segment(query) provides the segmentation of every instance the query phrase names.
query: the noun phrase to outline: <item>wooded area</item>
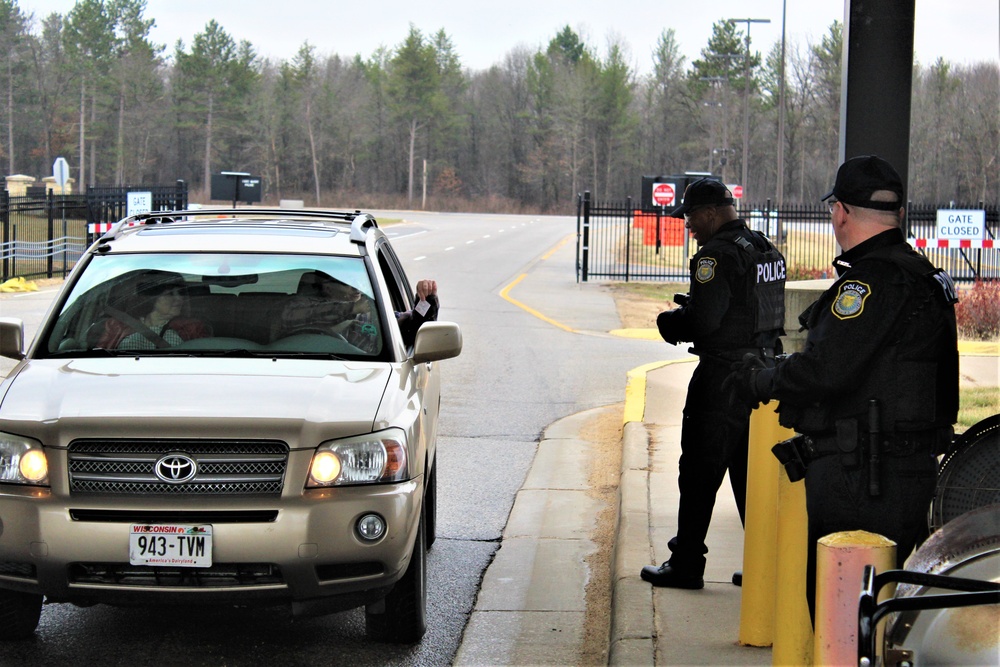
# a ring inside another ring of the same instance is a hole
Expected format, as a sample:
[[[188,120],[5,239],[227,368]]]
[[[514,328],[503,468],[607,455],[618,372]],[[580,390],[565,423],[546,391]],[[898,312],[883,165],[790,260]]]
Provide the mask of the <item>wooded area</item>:
[[[236,40],[216,21],[170,48],[150,42],[145,0],[80,0],[66,15],[30,16],[13,0],[0,0],[0,50],[7,58],[0,74],[4,103],[0,104],[0,163],[8,174],[50,175],[55,157],[66,156],[76,183],[108,185],[189,183],[193,200],[205,199],[211,173],[242,170],[263,177],[265,201],[299,197],[309,205],[352,207],[420,206],[425,186],[428,208],[449,210],[570,212],[582,190],[607,200],[638,196],[641,175],[711,170],[730,184],[741,180],[745,90],[749,90],[748,200],[775,198],[781,49],[778,42],[761,52],[751,43],[749,86],[744,78],[746,45],[740,26],[718,19],[699,59],[687,63],[669,26],[662,31],[649,75],[639,75],[627,61],[628,44],[612,42],[602,55],[567,26],[553,37],[545,50],[512,49],[501,61],[483,72],[465,69],[445,29],[426,35],[413,25],[397,46],[351,57],[326,52],[326,46],[304,43],[291,60],[264,60],[250,42]],[[940,60],[931,64],[914,63],[909,198],[916,202],[996,203],[1000,189],[1000,63],[959,66]],[[788,203],[813,202],[828,191],[837,167],[843,26],[835,21],[818,44],[786,44],[783,200]]]

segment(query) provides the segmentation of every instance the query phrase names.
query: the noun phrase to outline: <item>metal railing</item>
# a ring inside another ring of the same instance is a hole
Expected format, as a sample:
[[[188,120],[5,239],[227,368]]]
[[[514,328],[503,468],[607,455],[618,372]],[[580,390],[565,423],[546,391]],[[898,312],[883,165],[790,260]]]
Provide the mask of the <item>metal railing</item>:
[[[10,197],[6,191],[0,191],[0,279],[5,280],[14,276],[32,278],[65,275],[85,251],[87,243],[86,197],[82,195],[54,195],[50,192],[40,196]]]
[[[577,281],[589,280],[687,282],[690,274],[688,264],[698,247],[685,228],[683,220],[668,217],[660,211],[641,211],[631,197],[623,201],[594,201],[587,191],[578,198],[577,221]],[[826,278],[835,276],[831,263],[839,251],[832,230],[828,208],[823,204],[773,207],[769,200],[761,204],[740,203],[738,212],[750,227],[766,234],[785,256],[790,280]],[[985,210],[987,244],[994,247],[918,247],[935,265],[945,269],[957,282],[1000,278],[1000,244],[992,244],[1000,228],[1000,207],[980,205],[964,207],[949,204],[948,208],[965,208]],[[937,205],[909,204],[904,227],[907,238],[917,246],[917,240],[933,239],[936,228]]]

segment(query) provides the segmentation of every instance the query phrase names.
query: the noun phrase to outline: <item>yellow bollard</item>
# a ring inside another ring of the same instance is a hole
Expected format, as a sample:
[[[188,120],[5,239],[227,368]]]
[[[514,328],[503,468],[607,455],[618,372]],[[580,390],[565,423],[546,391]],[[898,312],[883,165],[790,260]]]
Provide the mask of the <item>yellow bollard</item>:
[[[806,574],[808,550],[807,518],[804,481],[790,482],[783,470],[779,476],[778,491],[777,569],[781,574],[775,596],[775,613],[777,620],[772,656],[772,665],[812,665],[813,633],[806,597]]]
[[[849,531],[827,535],[817,542],[817,581],[814,656],[816,665],[856,665],[858,650],[858,601],[865,565],[874,565],[877,573],[894,568],[896,546],[894,542],[880,535],[864,531]],[[881,598],[891,593],[887,592]]]
[[[778,489],[779,474],[783,475],[782,468],[770,450],[774,444],[791,436],[792,432],[778,425],[775,402],[752,411],[750,425],[747,494],[739,644],[753,646],[771,646],[774,640],[775,617],[774,599],[776,580],[776,548]]]

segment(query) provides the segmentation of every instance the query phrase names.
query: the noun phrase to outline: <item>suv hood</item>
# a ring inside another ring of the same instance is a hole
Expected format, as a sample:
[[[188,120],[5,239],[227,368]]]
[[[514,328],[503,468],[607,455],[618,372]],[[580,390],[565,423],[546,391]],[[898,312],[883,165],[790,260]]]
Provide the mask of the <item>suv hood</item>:
[[[370,432],[393,369],[391,364],[309,360],[231,359],[136,357],[111,359],[32,360],[5,383],[7,392],[0,397],[0,428],[37,438],[49,446],[65,446],[74,439],[84,437],[150,437],[151,425],[158,436],[168,438],[234,438],[279,439],[294,448],[313,447],[327,439]],[[298,443],[291,438],[298,433]]]

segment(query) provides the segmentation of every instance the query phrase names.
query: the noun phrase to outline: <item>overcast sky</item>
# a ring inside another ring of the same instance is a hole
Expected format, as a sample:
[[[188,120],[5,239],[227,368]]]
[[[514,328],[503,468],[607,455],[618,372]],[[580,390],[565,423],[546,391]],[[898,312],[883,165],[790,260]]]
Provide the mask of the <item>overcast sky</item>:
[[[724,18],[770,19],[770,24],[754,23],[750,28],[753,50],[765,52],[781,38],[783,0],[717,0],[701,3],[688,0],[436,0],[332,0],[147,0],[147,17],[157,20],[151,34],[153,41],[166,45],[168,55],[179,38],[189,47],[193,38],[213,18],[236,40],[248,40],[265,58],[290,59],[307,40],[320,54],[370,57],[379,46],[395,47],[405,39],[411,23],[426,36],[445,29],[466,69],[481,70],[500,63],[514,47],[543,48],[562,27],[569,25],[604,58],[609,38],[616,37],[630,48],[630,61],[641,74],[651,71],[652,53],[662,31],[673,28],[687,62],[697,58],[711,34],[712,23]],[[916,0],[915,53],[921,64],[930,64],[940,56],[956,64],[1000,61],[1000,2],[996,0]],[[787,2],[786,43],[790,47],[818,43],[834,20],[844,21],[844,0],[791,0]],[[68,13],[75,0],[17,0],[20,9],[40,19],[52,12]]]

